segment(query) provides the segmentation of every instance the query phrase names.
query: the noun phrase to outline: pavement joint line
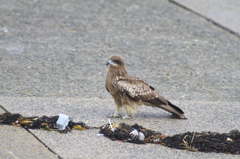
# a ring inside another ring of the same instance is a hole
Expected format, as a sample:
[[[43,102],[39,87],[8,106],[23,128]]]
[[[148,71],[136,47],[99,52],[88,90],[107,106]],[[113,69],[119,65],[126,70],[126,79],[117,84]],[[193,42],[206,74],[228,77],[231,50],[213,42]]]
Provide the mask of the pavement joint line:
[[[32,135],[34,136],[32,137],[34,137],[42,144],[52,153],[58,157],[59,159],[63,159],[63,158],[50,148],[42,141],[33,133],[27,129],[23,127],[26,131]]]
[[[1,108],[7,113],[11,113],[1,105],[0,104],[0,108]]]
[[[205,19],[213,24],[218,27],[234,35],[239,38],[240,38],[240,34],[239,34],[236,32],[232,30],[227,27],[224,26],[217,22],[216,22],[213,20],[193,10],[173,0],[170,0],[168,1],[178,6],[191,12]]]
[[[23,127],[21,128],[23,128],[29,133],[32,135],[33,135],[33,137],[37,139],[40,143],[44,145],[44,147],[46,147],[49,151],[55,155],[60,159],[64,159],[62,157],[55,152],[50,148],[42,141],[33,133],[27,129]],[[12,113],[10,112],[1,105],[0,104],[0,108],[1,108],[7,113]]]

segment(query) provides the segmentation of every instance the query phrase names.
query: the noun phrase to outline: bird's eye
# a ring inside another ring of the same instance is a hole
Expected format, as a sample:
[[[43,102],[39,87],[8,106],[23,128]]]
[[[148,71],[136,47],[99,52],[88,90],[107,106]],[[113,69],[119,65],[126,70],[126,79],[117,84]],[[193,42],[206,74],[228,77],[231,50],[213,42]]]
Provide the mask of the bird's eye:
[[[113,60],[114,63],[118,65],[122,65],[122,63],[118,60]]]

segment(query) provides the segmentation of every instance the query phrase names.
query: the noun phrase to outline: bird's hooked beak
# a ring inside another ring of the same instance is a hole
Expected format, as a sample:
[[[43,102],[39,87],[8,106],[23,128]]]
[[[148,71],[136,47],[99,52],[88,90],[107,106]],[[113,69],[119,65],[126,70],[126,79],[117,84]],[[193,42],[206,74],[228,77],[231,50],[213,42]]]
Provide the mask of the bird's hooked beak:
[[[109,60],[106,65],[106,66],[110,65],[114,65],[115,63],[111,60]]]

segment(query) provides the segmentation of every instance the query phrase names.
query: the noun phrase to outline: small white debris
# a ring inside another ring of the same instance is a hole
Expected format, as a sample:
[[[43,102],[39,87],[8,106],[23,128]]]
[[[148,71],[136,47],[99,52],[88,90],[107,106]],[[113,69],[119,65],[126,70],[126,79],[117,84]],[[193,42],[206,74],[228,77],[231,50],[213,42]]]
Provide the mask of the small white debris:
[[[60,112],[59,117],[55,125],[54,126],[54,127],[59,129],[64,130],[68,124],[69,120],[70,122],[68,115],[66,115],[61,113]]]
[[[138,132],[135,128],[132,132],[130,132],[131,137],[134,138],[137,136],[138,136]]]
[[[139,132],[138,135],[138,139],[142,141],[145,139],[145,135],[141,132]]]
[[[113,132],[114,132],[114,130],[111,123],[110,119],[108,119],[110,126]]]
[[[0,29],[0,31],[2,31],[6,33],[9,33],[9,30],[7,28],[4,28]]]

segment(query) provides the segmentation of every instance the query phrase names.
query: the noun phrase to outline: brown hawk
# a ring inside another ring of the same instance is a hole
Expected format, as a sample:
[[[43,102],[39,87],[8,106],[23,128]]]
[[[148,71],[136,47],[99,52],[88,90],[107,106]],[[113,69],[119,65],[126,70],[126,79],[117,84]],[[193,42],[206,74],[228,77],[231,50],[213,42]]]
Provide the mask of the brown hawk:
[[[113,56],[108,60],[107,65],[110,65],[109,70],[106,77],[106,82],[105,86],[107,90],[113,97],[116,105],[116,109],[115,114],[111,117],[118,117],[122,116],[122,108],[124,108],[127,114],[123,118],[128,118],[131,116],[135,115],[137,111],[139,106],[144,104],[144,105],[156,107],[161,108],[165,110],[182,118],[186,118],[183,111],[179,108],[167,100],[158,92],[151,86],[142,80],[136,77],[127,74],[124,61],[118,56]]]

